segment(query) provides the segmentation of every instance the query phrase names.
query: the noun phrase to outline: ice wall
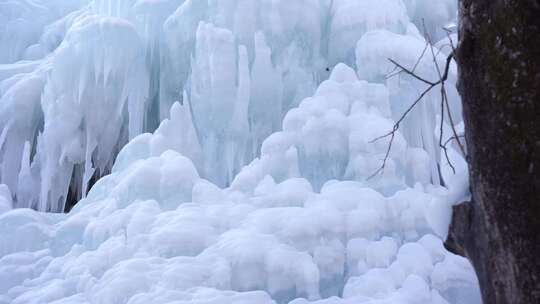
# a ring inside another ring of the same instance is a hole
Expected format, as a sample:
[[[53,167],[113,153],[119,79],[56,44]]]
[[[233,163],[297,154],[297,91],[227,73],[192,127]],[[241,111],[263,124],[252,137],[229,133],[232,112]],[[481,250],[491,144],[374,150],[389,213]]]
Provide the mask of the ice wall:
[[[177,122],[183,129],[174,131],[172,143],[192,142],[197,143],[179,150],[191,156],[202,175],[221,186],[230,185],[242,168],[258,157],[264,160],[263,141],[274,132],[282,130],[281,120],[305,98],[314,94],[318,85],[329,76],[334,66],[341,62],[357,68],[360,79],[383,85],[376,90],[388,95],[391,120],[396,120],[423,86],[404,74],[388,79],[384,77],[392,70],[386,58],[392,58],[410,67],[426,42],[420,33],[429,33],[434,41],[444,37],[441,27],[455,23],[455,1],[419,1],[387,0],[383,1],[317,0],[232,0],[228,1],[158,0],[33,1],[7,1],[1,5],[0,41],[6,46],[0,56],[0,122],[0,181],[8,186],[13,194],[15,206],[60,212],[68,200],[72,203],[83,196],[96,179],[108,173],[120,148],[137,134],[156,130],[162,120],[169,118],[170,109],[176,101],[189,111],[189,120]],[[345,142],[350,140],[331,135],[364,132],[356,129],[345,132],[339,128],[349,128],[345,122],[338,122],[328,134],[333,140],[334,148],[325,147],[314,134],[351,115],[351,108],[324,114],[331,116],[309,122],[302,134],[306,142],[298,146],[298,170],[318,188],[325,177],[362,180],[369,174],[353,168],[361,162]],[[438,109],[438,96],[431,93],[405,122],[402,131],[408,147],[426,150],[431,159],[430,180],[436,183],[439,175],[437,164],[442,163],[435,131]],[[418,67],[421,73],[434,77],[434,63],[426,56]],[[459,102],[453,86],[449,85],[455,123],[459,124]],[[334,155],[328,164],[317,161],[325,154]],[[437,62],[444,62],[443,55],[437,54]],[[368,119],[363,112],[356,119]],[[406,185],[416,180],[408,176]],[[343,152],[339,156],[328,148]],[[449,82],[454,83],[454,68]]]

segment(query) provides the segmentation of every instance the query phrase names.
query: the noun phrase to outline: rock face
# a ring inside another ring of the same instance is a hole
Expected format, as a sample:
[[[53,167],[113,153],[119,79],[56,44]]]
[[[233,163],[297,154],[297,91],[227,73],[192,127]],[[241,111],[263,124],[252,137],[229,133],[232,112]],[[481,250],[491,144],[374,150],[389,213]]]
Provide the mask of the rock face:
[[[540,126],[537,119],[540,114],[540,20],[540,3],[536,1],[481,1],[461,0],[460,5],[460,43],[458,53],[460,82],[459,89],[462,97],[469,159],[472,202],[456,207],[447,247],[467,256],[474,264],[482,288],[484,303],[540,303],[540,261],[538,257],[540,250],[540,175]]]

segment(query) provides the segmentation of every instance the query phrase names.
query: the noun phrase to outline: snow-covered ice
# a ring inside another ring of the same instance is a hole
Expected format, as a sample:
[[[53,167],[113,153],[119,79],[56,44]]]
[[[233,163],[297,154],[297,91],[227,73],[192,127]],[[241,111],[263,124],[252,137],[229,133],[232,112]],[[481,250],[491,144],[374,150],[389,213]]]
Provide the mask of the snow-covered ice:
[[[452,206],[468,196],[467,166],[457,147],[448,147],[455,174],[438,147],[440,100],[436,87],[403,122],[395,136],[383,170],[379,172],[391,138],[372,140],[388,132],[426,85],[408,74],[394,74],[390,58],[415,71],[424,78],[437,81],[436,63],[442,69],[452,40],[441,27],[456,24],[456,0],[79,0],[75,1],[11,0],[0,4],[0,53],[0,303],[27,304],[124,303],[315,304],[390,303],[481,304],[478,282],[469,261],[445,251],[442,240],[446,237]],[[451,64],[447,87],[451,113],[458,132],[463,129],[459,96],[455,88],[456,66]],[[426,48],[426,32],[432,38],[436,55],[422,55]],[[78,200],[70,213],[48,213],[43,211],[60,212]],[[451,136],[449,123],[443,125],[445,140]]]
[[[428,212],[435,207],[445,209],[445,190],[418,185],[387,197],[359,182],[335,181],[326,183],[320,192],[315,192],[305,179],[293,178],[277,183],[269,176],[261,181],[252,194],[230,189],[222,189],[199,177],[191,161],[171,149],[159,155],[137,160],[130,165],[101,179],[70,214],[50,216],[26,209],[20,209],[0,215],[1,243],[0,275],[4,276],[0,289],[7,303],[154,303],[168,303],[181,300],[191,304],[208,297],[219,303],[273,303],[286,303],[300,297],[313,301],[327,297],[326,303],[341,303],[386,301],[390,303],[479,303],[477,282],[470,265],[462,258],[446,252],[430,223],[443,220]]]

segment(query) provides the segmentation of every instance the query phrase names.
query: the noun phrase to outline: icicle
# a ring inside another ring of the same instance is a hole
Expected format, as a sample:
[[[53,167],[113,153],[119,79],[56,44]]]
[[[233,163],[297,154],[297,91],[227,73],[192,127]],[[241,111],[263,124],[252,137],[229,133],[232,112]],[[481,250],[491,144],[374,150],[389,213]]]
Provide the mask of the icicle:
[[[10,119],[4,126],[1,133],[0,134],[0,151],[1,151],[3,147],[7,137],[7,135],[12,125],[14,120],[12,119]]]
[[[252,151],[253,155],[258,155],[263,141],[269,135],[280,127],[282,98],[282,93],[283,89],[281,72],[279,68],[274,68],[271,59],[271,51],[262,32],[258,32],[255,36],[255,60],[251,72],[251,98],[249,106],[249,115],[250,125],[252,129],[253,141]]]
[[[16,192],[17,194],[17,208],[36,208],[37,199],[35,198],[36,188],[40,186],[37,184],[31,170],[31,146],[30,142],[26,141],[24,147],[22,156],[20,169],[17,180],[18,180]]]
[[[92,155],[97,145],[96,141],[93,137],[92,130],[87,130],[86,139],[85,160],[84,167],[84,171],[82,181],[81,189],[81,194],[84,199],[88,190],[89,183],[95,172],[95,168],[93,166]]]
[[[250,91],[251,81],[249,73],[249,61],[247,49],[245,46],[241,45],[238,49],[238,86],[234,114],[233,114],[231,130],[234,139],[232,142],[236,147],[232,152],[235,158],[231,160],[231,168],[230,181],[241,167],[246,163],[247,143],[251,133],[249,129],[248,113],[250,98]],[[253,156],[248,154],[247,158],[250,160]]]

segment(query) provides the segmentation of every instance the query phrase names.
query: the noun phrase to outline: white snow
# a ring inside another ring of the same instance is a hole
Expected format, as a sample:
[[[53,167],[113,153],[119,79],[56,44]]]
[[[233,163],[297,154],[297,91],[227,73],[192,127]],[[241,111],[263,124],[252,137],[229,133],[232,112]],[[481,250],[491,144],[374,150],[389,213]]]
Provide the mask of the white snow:
[[[245,297],[257,303],[286,303],[298,297],[314,300],[343,295],[344,299],[334,298],[333,303],[386,300],[392,303],[447,303],[479,303],[477,283],[470,265],[463,259],[445,251],[439,238],[434,235],[425,213],[426,206],[437,201],[443,209],[445,195],[419,185],[387,197],[357,182],[328,182],[318,194],[305,179],[293,178],[278,184],[269,176],[261,181],[252,194],[217,187],[199,177],[192,163],[176,152],[169,150],[159,155],[137,160],[101,179],[70,214],[53,216],[22,209],[0,215],[1,243],[0,275],[6,276],[16,267],[18,275],[1,281],[0,289],[9,303],[141,303],[150,299],[154,303],[166,303],[184,299],[190,303],[209,294],[217,301],[240,301]],[[266,293],[251,293],[258,290]]]
[[[373,140],[388,132],[427,85],[402,72],[390,77],[395,71],[389,57],[431,81],[438,81],[436,62],[443,69],[451,40],[440,27],[456,24],[456,0],[383,0],[78,0],[74,1],[8,0],[0,4],[0,60],[0,303],[24,304],[127,303],[311,304],[394,303],[470,304],[481,303],[477,279],[469,262],[444,250],[442,239],[446,237],[452,206],[468,196],[467,166],[456,144],[448,147],[455,174],[439,149],[440,97],[436,86],[400,125],[385,163],[390,137]],[[463,132],[459,97],[455,88],[456,68],[452,62],[447,87],[452,117],[458,132]],[[453,136],[448,118],[443,126],[443,141]],[[80,200],[69,213],[47,213],[43,211],[61,212],[72,200]],[[426,32],[433,38],[435,61],[426,42]]]

